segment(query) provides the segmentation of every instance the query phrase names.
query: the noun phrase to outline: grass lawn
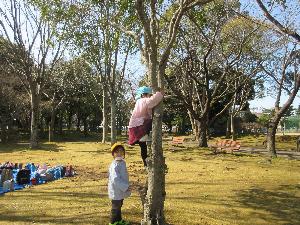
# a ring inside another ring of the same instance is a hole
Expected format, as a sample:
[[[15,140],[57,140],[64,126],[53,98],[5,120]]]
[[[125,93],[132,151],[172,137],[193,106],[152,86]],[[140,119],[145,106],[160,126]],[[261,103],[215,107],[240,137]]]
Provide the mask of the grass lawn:
[[[176,225],[207,224],[300,224],[300,161],[278,158],[271,161],[260,156],[241,154],[224,154],[212,155],[208,149],[201,149],[194,147],[172,151],[170,146],[164,145],[166,160],[169,169],[166,178],[166,187],[167,195],[165,203],[165,214],[168,223]],[[0,224],[108,224],[110,213],[110,201],[107,196],[107,170],[112,159],[109,145],[93,142],[57,142],[53,143],[43,143],[39,150],[29,150],[26,144],[0,145],[0,161],[45,163],[52,165],[61,164],[65,165],[70,164],[74,165],[78,175],[72,178],[67,178],[13,192],[0,196]],[[127,148],[126,161],[132,183],[143,183],[145,179],[138,147]],[[133,192],[132,196],[124,201],[123,212],[123,217],[134,224],[139,224],[142,217],[142,208],[137,190]]]

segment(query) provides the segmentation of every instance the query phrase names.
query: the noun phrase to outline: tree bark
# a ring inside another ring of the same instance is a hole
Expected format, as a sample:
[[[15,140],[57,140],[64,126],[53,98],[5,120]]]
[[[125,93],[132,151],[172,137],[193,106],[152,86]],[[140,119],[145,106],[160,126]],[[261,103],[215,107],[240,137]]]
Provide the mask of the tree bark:
[[[31,131],[30,144],[30,148],[32,148],[33,149],[38,147],[38,131],[39,113],[40,95],[39,93],[38,86],[37,84],[32,84],[31,91]]]
[[[79,115],[79,113],[77,113],[77,121],[76,130],[79,131],[80,131],[80,123],[81,119]]]
[[[143,225],[165,224],[164,210],[165,192],[165,160],[163,155],[162,144],[162,103],[154,108],[152,130],[152,145],[148,146],[149,156],[147,159],[148,171],[148,185],[147,194],[144,207],[144,218],[141,224]]]
[[[150,156],[147,158],[148,176],[148,186],[146,200],[144,206],[144,217],[140,224],[144,225],[165,224],[164,207],[164,203],[166,194],[165,189],[165,167],[166,169],[165,160],[163,155],[162,142],[162,126],[163,106],[162,102],[153,109],[152,126],[152,143],[148,150]],[[151,85],[155,92],[159,86],[160,87],[163,88],[162,78],[164,73],[164,68],[158,71],[157,70],[157,53],[149,50],[149,56],[151,60],[148,69],[148,74],[151,79]]]
[[[279,120],[275,119],[276,120],[272,121],[268,124],[267,137],[267,149],[271,157],[277,157],[277,155],[275,147],[275,138],[277,126],[279,122]]]
[[[51,142],[53,141],[54,135],[54,127],[55,121],[56,111],[57,110],[53,109],[51,111],[51,116],[49,128],[49,140],[47,141]]]
[[[84,136],[87,137],[88,135],[88,125],[86,116],[83,120],[84,130]]]
[[[203,116],[203,118],[201,118],[198,124],[199,130],[199,147],[208,147],[207,140],[207,121],[206,116]]]
[[[232,140],[235,141],[236,139],[236,134],[235,123],[235,119],[233,113],[231,113],[230,118],[231,116],[230,123],[231,121],[231,125],[230,128],[231,126],[231,130]]]
[[[60,111],[59,116],[59,132],[58,130],[59,135],[63,135],[63,115],[62,111]]]
[[[230,114],[227,118],[226,127],[226,139],[229,139],[231,134],[231,117]]]
[[[275,112],[275,114],[271,120],[268,125],[267,138],[267,149],[271,157],[277,157],[275,146],[275,140],[276,130],[279,123],[282,117],[286,112],[293,102],[295,97],[298,92],[300,85],[300,77],[297,77],[296,83],[295,86],[288,99],[279,111]]]
[[[106,143],[108,134],[108,117],[107,112],[108,106],[108,102],[107,91],[105,87],[103,89],[103,107],[102,111],[103,115],[102,127],[103,125],[102,134],[102,143]]]
[[[72,114],[71,110],[69,110],[68,115],[68,130],[70,131],[71,130],[72,122],[72,118],[73,114]]]
[[[7,141],[7,133],[5,124],[2,122],[0,122],[1,124],[1,143],[6,143]]]
[[[117,143],[116,142],[116,135],[117,137],[116,130],[116,99],[115,94],[112,94],[111,97],[111,144]]]
[[[199,135],[198,132],[198,128],[196,120],[194,119],[190,111],[188,109],[188,113],[191,125],[192,125],[192,131],[196,141],[197,140],[198,140]]]

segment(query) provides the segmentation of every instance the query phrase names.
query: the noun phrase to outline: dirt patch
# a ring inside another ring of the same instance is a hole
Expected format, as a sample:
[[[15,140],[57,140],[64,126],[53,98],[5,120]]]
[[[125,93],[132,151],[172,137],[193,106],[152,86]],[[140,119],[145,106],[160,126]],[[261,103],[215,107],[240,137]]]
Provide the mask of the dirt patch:
[[[87,180],[91,180],[96,181],[101,179],[108,178],[108,173],[106,172],[100,172],[94,168],[85,167],[81,166],[76,166],[75,169],[78,177]]]

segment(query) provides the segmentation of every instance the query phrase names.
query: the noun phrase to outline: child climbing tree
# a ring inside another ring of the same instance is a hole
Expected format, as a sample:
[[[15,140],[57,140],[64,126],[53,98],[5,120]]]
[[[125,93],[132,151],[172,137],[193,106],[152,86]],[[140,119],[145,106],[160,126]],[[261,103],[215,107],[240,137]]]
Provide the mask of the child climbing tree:
[[[141,0],[121,0],[114,4],[118,8],[107,22],[134,38],[138,46],[142,56],[142,60],[146,66],[149,82],[154,92],[164,88],[163,79],[171,50],[175,41],[180,22],[183,17],[190,9],[202,7],[213,0],[193,0],[163,1],[151,0],[147,1]],[[152,126],[152,146],[149,152],[148,175],[148,187],[146,199],[144,206],[144,217],[141,223],[149,225],[154,224],[165,224],[164,210],[165,190],[165,165],[162,147],[162,116],[163,106],[160,104],[153,109]],[[87,6],[94,4],[99,8],[104,7],[107,1],[92,0],[90,1],[83,1],[80,7],[71,2],[72,12],[74,9],[85,10]],[[60,3],[63,1],[55,1],[58,7],[66,5]],[[50,4],[40,0],[30,0],[44,4]],[[48,8],[53,9],[52,3]],[[65,9],[58,11],[60,12],[65,11]]]
[[[163,78],[171,50],[176,38],[177,31],[181,20],[185,13],[190,9],[194,7],[201,7],[213,0],[197,0],[199,1],[188,0],[176,1],[172,3],[168,1],[162,1],[158,2],[154,0],[149,1],[135,0],[135,7],[138,16],[137,20],[140,22],[142,29],[142,34],[139,35],[132,31],[128,31],[126,27],[120,24],[116,25],[126,33],[132,36],[136,41],[140,49],[143,61],[147,68],[147,75],[154,92],[163,89]],[[160,104],[153,109],[152,136],[152,145],[149,150],[148,165],[148,187],[146,199],[144,206],[144,217],[141,223],[142,225],[165,224],[164,208],[165,192],[165,162],[162,147],[162,118],[163,106]]]

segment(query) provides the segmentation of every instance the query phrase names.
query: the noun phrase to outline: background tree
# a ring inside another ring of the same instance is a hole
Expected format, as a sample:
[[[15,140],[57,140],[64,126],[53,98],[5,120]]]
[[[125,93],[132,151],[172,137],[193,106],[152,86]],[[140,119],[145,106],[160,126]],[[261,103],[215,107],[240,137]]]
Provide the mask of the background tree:
[[[40,101],[46,78],[50,76],[54,66],[61,54],[61,42],[57,42],[54,35],[56,31],[47,22],[42,19],[38,11],[31,5],[24,1],[14,0],[7,0],[3,2],[4,7],[0,9],[1,16],[0,23],[1,34],[8,40],[9,44],[5,47],[9,49],[12,59],[20,56],[22,65],[16,64],[14,60],[7,60],[7,64],[11,70],[15,72],[29,93],[31,100],[31,130],[30,147],[35,149],[38,145],[38,125],[40,108]],[[12,44],[16,45],[20,51],[15,51],[15,48],[12,48]]]
[[[115,22],[125,24],[126,22],[118,11],[120,6],[114,2],[88,1],[79,1],[67,2],[61,1],[51,2],[47,2],[36,0],[32,0],[42,11],[45,18],[53,23],[59,23],[62,21],[68,25],[66,31],[60,35],[65,39],[70,39],[75,46],[75,51],[80,51],[99,77],[98,81],[102,91],[102,102],[98,105],[102,107],[102,115],[103,119],[102,124],[103,129],[102,134],[102,142],[106,142],[108,135],[108,128],[109,120],[108,115],[110,115],[111,129],[111,141],[113,144],[116,140],[116,113],[118,93],[118,88],[122,85],[124,75],[126,71],[126,66],[128,55],[132,50],[132,44],[130,40],[110,23],[113,17]],[[51,15],[57,15],[55,18]]]
[[[274,25],[274,29],[275,29],[280,32],[284,35],[286,35],[292,38],[297,42],[300,43],[299,24],[299,20],[298,22],[296,18],[299,14],[300,2],[298,1],[273,0],[270,0],[266,1],[268,6],[267,6],[260,0],[256,0],[257,4],[264,14],[265,17]],[[294,21],[289,21],[288,26],[287,23],[281,18],[276,18],[272,15],[272,11],[278,10],[279,8],[283,13],[280,13],[281,16],[284,12],[285,13],[289,15],[289,20],[293,17]]]
[[[266,75],[266,80],[271,84],[276,84],[269,90],[275,95],[276,99],[274,106],[274,113],[271,117],[268,124],[267,143],[267,149],[272,157],[276,157],[275,140],[275,136],[278,124],[284,115],[288,110],[293,102],[299,90],[300,86],[300,80],[299,65],[300,55],[299,46],[295,44],[291,46],[288,39],[284,38],[284,39],[274,40],[276,41],[271,43],[274,48],[270,47],[271,52],[264,62],[261,67]],[[288,99],[280,106],[282,102],[282,97],[284,93],[288,95]]]
[[[257,71],[257,66],[259,62],[253,57],[256,53],[253,43],[257,36],[253,34],[259,29],[253,24],[243,20],[236,16],[232,15],[231,11],[226,10],[236,6],[237,2],[233,1],[228,4],[218,3],[213,4],[199,12],[191,12],[189,15],[189,20],[186,20],[185,26],[182,30],[181,48],[178,48],[178,56],[174,59],[182,58],[178,63],[174,62],[175,65],[167,78],[169,84],[176,95],[185,105],[191,115],[193,127],[198,127],[199,146],[207,147],[207,135],[209,125],[228,110],[232,105],[236,106],[239,103],[241,107],[250,97],[251,88]],[[212,115],[212,110],[216,105],[221,106],[218,111],[214,111],[215,115]]]

